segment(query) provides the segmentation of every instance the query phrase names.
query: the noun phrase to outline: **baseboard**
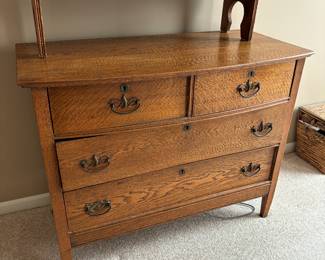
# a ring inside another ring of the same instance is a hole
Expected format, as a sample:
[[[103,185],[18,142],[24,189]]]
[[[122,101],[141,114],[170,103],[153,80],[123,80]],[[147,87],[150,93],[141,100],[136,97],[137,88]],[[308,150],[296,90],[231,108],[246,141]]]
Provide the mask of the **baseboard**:
[[[287,143],[285,151],[286,154],[290,153],[295,152],[296,148],[296,142],[290,142],[292,143]]]
[[[50,197],[49,193],[43,193],[45,194],[41,194],[33,196],[23,198],[4,202],[0,202],[0,215],[8,214],[11,213],[24,210],[36,208],[45,206],[50,205]]]
[[[45,193],[43,194],[37,195],[23,198],[15,200],[4,202],[0,202],[0,215],[8,214],[11,213],[23,210],[31,209],[39,207],[50,205],[50,197],[49,193]],[[290,153],[295,151],[296,142],[291,142],[293,143],[288,143],[286,146],[285,153]]]

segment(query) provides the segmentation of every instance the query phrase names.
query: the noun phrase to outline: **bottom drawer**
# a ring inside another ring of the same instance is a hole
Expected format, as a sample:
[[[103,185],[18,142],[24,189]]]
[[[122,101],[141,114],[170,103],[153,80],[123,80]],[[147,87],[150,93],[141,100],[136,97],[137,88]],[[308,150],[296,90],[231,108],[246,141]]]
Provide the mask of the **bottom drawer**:
[[[175,220],[181,218],[205,212],[210,210],[227,206],[232,204],[257,198],[263,197],[269,193],[271,181],[267,181],[261,183],[249,185],[247,186],[218,193],[207,196],[202,200],[189,204],[169,209],[164,211],[156,212],[135,218],[109,225],[97,228],[74,233],[70,233],[70,237],[72,246],[77,246],[98,240],[119,236],[130,232]]]
[[[66,204],[69,227],[70,231],[75,232],[81,231],[119,222],[151,213],[161,211],[195,202],[204,196],[251,184],[257,183],[269,180],[272,167],[275,149],[274,147],[245,152],[174,167],[159,171],[111,182],[74,191],[68,192],[64,194]]]

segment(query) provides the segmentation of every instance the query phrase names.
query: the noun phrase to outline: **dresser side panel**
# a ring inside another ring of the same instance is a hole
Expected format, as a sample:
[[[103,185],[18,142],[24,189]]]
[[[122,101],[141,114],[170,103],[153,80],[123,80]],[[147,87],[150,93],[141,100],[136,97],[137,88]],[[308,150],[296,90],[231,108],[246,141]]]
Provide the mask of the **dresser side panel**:
[[[51,118],[49,107],[47,88],[36,88],[32,90],[34,106],[39,133],[42,154],[46,173],[48,181],[48,186],[51,197],[51,201],[53,210],[53,215],[56,228],[59,246],[62,259],[67,260],[72,259],[71,252],[71,245],[70,238],[68,234],[68,226],[65,205],[62,192],[61,183],[58,164],[54,139]]]

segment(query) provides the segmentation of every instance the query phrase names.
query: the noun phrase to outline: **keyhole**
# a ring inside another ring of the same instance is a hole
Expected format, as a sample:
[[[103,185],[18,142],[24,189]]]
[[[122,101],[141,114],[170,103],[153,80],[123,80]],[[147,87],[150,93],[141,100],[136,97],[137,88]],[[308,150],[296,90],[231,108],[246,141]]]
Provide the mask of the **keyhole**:
[[[185,173],[185,169],[181,169],[180,168],[179,173],[180,176],[184,176],[186,172]]]
[[[127,92],[129,88],[128,85],[124,84],[123,83],[120,87],[120,91],[123,93],[126,93]]]
[[[192,129],[192,126],[189,124],[185,125],[184,125],[183,129],[184,131],[188,131]]]
[[[247,75],[249,77],[247,78],[252,78],[256,76],[256,72],[254,70],[250,70]]]

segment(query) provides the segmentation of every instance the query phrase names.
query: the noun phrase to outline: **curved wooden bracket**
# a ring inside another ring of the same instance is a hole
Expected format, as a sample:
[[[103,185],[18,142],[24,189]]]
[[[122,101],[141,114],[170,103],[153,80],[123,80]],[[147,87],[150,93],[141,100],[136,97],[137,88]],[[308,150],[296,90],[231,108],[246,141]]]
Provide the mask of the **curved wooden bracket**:
[[[245,41],[250,41],[252,37],[256,14],[258,4],[258,0],[224,0],[223,12],[222,17],[221,28],[221,32],[228,32],[230,29],[232,22],[231,13],[232,15],[232,10],[234,6],[237,2],[241,2],[244,8],[244,16],[241,25],[241,39]]]

